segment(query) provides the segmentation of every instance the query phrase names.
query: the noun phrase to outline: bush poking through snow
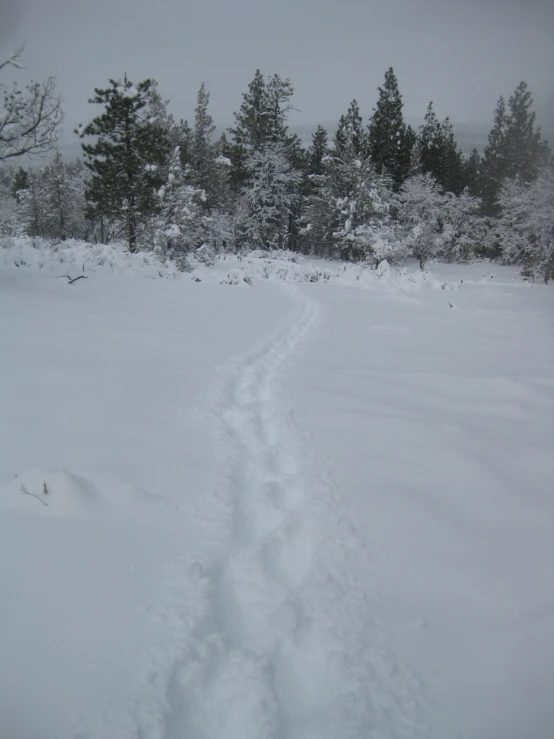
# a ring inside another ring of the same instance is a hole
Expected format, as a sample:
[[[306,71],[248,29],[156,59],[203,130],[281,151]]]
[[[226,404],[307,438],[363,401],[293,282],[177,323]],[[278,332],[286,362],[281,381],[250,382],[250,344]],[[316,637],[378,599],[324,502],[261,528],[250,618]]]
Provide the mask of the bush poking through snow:
[[[60,273],[56,276],[71,278],[68,274],[73,269],[77,272],[105,270],[115,273],[137,273],[147,277],[176,278],[180,272],[177,266],[173,261],[163,259],[151,252],[139,251],[133,254],[124,249],[121,244],[90,244],[82,241],[70,240],[56,244],[43,239],[23,236],[0,238],[0,266],[35,268]]]

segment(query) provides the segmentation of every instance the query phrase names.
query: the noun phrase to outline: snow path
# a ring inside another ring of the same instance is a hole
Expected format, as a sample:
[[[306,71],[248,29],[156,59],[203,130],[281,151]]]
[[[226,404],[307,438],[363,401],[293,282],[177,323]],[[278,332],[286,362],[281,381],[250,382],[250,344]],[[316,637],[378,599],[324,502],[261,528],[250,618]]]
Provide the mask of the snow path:
[[[163,623],[162,637],[147,658],[146,677],[133,691],[131,698],[110,708],[94,736],[126,739],[334,739],[390,737],[412,739],[429,735],[420,718],[426,704],[416,678],[395,659],[372,618],[373,605],[355,573],[358,566],[369,568],[364,546],[353,527],[336,513],[338,497],[328,479],[314,494],[316,482],[304,479],[292,414],[279,396],[283,370],[318,318],[319,304],[289,286],[284,287],[297,305],[286,328],[242,364],[214,410],[227,443],[221,488],[208,495],[197,520],[206,530],[206,552],[194,561],[175,561],[169,571],[164,600],[153,607],[153,617]]]

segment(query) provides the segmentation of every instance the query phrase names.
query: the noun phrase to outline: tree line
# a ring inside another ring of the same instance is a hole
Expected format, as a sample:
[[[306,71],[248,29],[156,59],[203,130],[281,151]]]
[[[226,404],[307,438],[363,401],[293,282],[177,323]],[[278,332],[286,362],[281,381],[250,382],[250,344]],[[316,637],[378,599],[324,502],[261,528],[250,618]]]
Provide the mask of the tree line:
[[[364,124],[356,99],[340,118],[332,138],[323,126],[316,127],[308,147],[288,127],[294,92],[291,80],[257,71],[242,98],[233,126],[219,138],[209,109],[210,93],[200,85],[193,122],[174,120],[155,80],[148,79],[135,84],[126,76],[95,90],[89,102],[101,111],[74,132],[81,138],[83,158],[66,164],[58,152],[44,168],[19,167],[7,169],[0,211],[0,232],[59,239],[76,238],[91,241],[125,241],[129,250],[150,249],[185,266],[187,255],[205,244],[215,250],[280,249],[349,260],[400,262],[407,254],[417,258],[422,268],[431,257],[460,261],[485,255],[521,265],[528,276],[554,277],[554,182],[552,153],[536,124],[531,92],[523,81],[508,100],[499,99],[487,144],[482,154],[474,149],[467,158],[459,149],[450,119],[438,120],[432,102],[418,131],[404,121],[402,98],[393,68],[387,71],[369,122]],[[59,120],[48,119],[41,148],[55,146]],[[4,88],[4,111],[14,107],[14,100],[31,100],[32,87],[25,94]],[[0,122],[0,162],[15,159],[18,142],[4,143]],[[60,105],[52,87],[46,94],[60,118]],[[33,153],[33,134],[26,145],[19,153]],[[33,101],[20,116],[22,131]]]

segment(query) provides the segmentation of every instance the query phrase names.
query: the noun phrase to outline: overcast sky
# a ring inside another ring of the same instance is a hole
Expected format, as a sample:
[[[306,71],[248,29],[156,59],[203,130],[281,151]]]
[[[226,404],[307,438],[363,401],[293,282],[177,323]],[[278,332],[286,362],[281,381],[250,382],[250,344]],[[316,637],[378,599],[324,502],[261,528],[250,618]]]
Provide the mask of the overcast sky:
[[[125,70],[134,82],[151,76],[159,80],[161,93],[171,100],[170,108],[176,118],[191,117],[199,84],[203,81],[211,92],[211,111],[219,126],[228,125],[256,68],[290,77],[296,90],[295,104],[303,112],[291,114],[292,125],[334,122],[356,96],[365,118],[371,111],[386,68],[393,66],[398,76],[407,116],[422,117],[429,99],[434,101],[439,117],[448,115],[456,122],[489,121],[499,94],[509,95],[522,78],[531,85],[541,125],[548,130],[554,129],[554,1],[548,0],[271,0],[0,0],[0,60],[24,41],[27,73],[36,79],[55,74],[65,101],[66,131],[91,118],[95,109],[86,103],[95,86],[105,86],[108,77],[121,77]]]

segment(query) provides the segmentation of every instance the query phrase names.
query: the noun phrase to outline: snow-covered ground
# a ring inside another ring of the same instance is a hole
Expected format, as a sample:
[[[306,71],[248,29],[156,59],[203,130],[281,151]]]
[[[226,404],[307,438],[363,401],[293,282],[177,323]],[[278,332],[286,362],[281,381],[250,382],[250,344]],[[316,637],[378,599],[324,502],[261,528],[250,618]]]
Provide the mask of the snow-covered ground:
[[[522,283],[514,270],[489,265],[433,266],[431,273],[364,270],[320,261],[228,257],[184,274],[143,255],[123,259],[111,247],[52,249],[16,242],[0,251],[0,344],[2,348],[0,399],[0,736],[12,739],[362,739],[483,739],[545,739],[553,734],[554,654],[554,291]]]

